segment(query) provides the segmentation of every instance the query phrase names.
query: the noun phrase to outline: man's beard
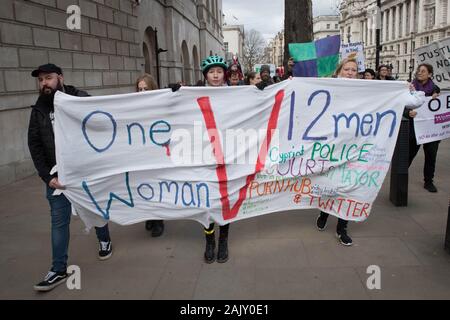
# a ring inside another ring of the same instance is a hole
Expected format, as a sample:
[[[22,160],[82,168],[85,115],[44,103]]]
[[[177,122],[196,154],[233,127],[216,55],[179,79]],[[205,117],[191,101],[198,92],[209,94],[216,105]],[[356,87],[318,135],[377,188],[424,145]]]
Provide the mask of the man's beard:
[[[40,91],[40,100],[46,104],[47,104],[52,107],[53,107],[53,105],[54,97],[57,91],[63,91],[63,87],[61,83],[62,82],[58,82],[58,85],[56,89],[51,88],[47,86],[44,86]]]

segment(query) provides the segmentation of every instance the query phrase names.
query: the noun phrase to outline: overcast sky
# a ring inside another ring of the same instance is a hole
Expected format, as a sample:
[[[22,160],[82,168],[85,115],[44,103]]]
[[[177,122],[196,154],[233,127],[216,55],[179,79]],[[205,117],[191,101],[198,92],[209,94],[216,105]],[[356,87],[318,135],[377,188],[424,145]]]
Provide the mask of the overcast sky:
[[[266,40],[273,38],[276,33],[284,28],[284,0],[223,0],[223,10],[227,24],[243,24],[246,30],[254,29],[260,31]],[[313,15],[315,16],[319,15],[334,14],[333,9],[333,5],[336,6],[337,0],[312,0],[313,6]]]

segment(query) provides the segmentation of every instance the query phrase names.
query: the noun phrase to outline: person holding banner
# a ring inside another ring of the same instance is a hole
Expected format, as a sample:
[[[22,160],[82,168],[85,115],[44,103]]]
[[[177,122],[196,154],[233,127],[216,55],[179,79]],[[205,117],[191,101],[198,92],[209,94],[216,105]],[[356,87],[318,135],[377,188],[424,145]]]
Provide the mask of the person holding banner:
[[[424,177],[424,188],[430,192],[436,193],[437,189],[433,182],[438,149],[440,141],[436,141],[432,142],[426,143],[423,146],[425,157],[425,162],[423,171]],[[412,83],[416,90],[425,92],[425,96],[431,96],[435,98],[439,95],[440,89],[431,79],[434,70],[430,64],[420,64],[417,69],[416,73],[416,77]],[[404,115],[405,117],[409,118],[410,124],[409,149],[409,166],[411,165],[421,146],[417,144],[413,118],[417,115],[417,112],[413,110],[405,110]]]
[[[39,96],[37,102],[32,108],[28,131],[28,144],[31,156],[39,175],[46,185],[46,197],[49,203],[51,212],[52,267],[42,282],[34,286],[34,290],[44,292],[49,291],[67,280],[67,266],[70,231],[70,223],[72,211],[71,204],[62,192],[66,188],[59,182],[56,168],[55,141],[53,126],[54,122],[54,97],[57,91],[61,91],[69,95],[81,97],[88,97],[87,93],[79,90],[72,86],[65,85],[62,69],[52,63],[41,66],[32,72],[32,77],[38,78],[39,86]],[[112,245],[109,233],[108,224],[100,228],[95,227],[100,246],[99,253],[99,260],[107,260],[112,254]]]
[[[218,87],[227,86],[226,77],[227,65],[224,59],[218,56],[210,56],[202,61],[202,71],[205,78],[205,86],[210,87]],[[205,263],[211,264],[216,260],[215,253],[216,242],[215,239],[215,224],[211,223],[208,228],[204,228],[206,242],[206,246],[204,256]],[[217,259],[217,263],[224,263],[228,261],[228,244],[229,224],[219,227],[220,231],[218,248]]]
[[[159,89],[157,84],[153,77],[149,74],[145,74],[137,79],[136,84],[136,92],[143,92],[153,90],[157,90]],[[152,237],[159,237],[163,234],[164,230],[164,224],[163,220],[148,220],[145,224],[146,230],[151,231]]]
[[[347,58],[342,61],[338,66],[335,72],[334,76],[339,78],[358,79],[358,64],[356,58]],[[339,218],[336,231],[337,236],[340,241],[340,243],[346,246],[350,246],[353,244],[352,239],[348,236],[347,231],[348,221]],[[316,224],[319,231],[325,230],[326,225],[329,214],[321,211],[316,221]]]

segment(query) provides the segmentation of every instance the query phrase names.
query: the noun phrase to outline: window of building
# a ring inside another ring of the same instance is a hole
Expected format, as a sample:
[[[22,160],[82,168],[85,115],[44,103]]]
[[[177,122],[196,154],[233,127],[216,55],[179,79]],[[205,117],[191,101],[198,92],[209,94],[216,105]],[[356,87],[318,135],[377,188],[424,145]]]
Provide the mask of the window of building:
[[[435,7],[428,9],[425,14],[426,24],[426,28],[429,29],[433,28],[433,27],[435,23]]]
[[[327,30],[330,29],[331,25],[329,24],[327,24],[326,27]]]
[[[408,43],[404,43],[404,54],[407,54],[408,52]]]
[[[224,42],[225,52],[228,52],[229,46],[228,42]]]
[[[400,44],[397,44],[397,53],[399,56],[400,52]]]
[[[338,29],[338,24],[335,24],[335,29]]]

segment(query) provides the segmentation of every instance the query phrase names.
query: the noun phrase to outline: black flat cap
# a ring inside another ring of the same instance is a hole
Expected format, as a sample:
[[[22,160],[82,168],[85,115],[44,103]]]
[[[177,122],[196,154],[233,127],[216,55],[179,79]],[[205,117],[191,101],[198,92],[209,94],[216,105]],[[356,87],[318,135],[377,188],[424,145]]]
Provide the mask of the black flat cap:
[[[31,73],[32,77],[38,77],[40,73],[57,73],[58,75],[62,75],[62,69],[59,67],[53,64],[46,64],[38,67],[39,68],[35,70]]]

